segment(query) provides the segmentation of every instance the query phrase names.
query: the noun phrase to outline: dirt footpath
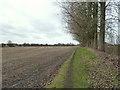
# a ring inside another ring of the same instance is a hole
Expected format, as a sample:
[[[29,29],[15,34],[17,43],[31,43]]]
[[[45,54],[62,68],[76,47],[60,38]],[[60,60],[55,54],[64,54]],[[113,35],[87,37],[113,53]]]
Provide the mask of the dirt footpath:
[[[77,51],[75,51],[70,62],[67,72],[67,78],[66,76],[65,81],[64,88],[73,88],[72,73],[73,69],[73,64],[76,52]]]
[[[36,87],[40,88],[45,86],[48,82],[49,83],[50,78],[53,77],[56,72],[56,70],[60,68],[61,64],[63,64],[65,60],[66,60],[71,56],[73,52],[76,48],[77,47],[13,47],[9,48],[3,48],[2,51],[2,67],[3,73],[2,71],[2,76],[3,82],[2,80],[3,87],[11,88],[15,87],[24,88],[32,88]]]

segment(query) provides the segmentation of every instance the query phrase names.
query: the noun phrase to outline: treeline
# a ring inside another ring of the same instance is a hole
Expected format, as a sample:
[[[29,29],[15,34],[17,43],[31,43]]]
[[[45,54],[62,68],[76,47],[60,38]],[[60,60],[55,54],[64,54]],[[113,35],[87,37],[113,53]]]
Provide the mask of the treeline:
[[[12,43],[6,44],[2,43],[1,46],[4,47],[13,47],[20,46],[18,47],[27,46],[74,46],[76,45],[69,43],[71,44],[65,44],[61,43],[63,44],[60,43],[51,45],[49,44],[32,44],[28,43],[20,44]]]
[[[118,17],[113,15],[117,15],[117,4],[112,2],[107,2],[107,1],[105,2],[63,2],[60,4],[62,8],[63,16],[64,19],[67,24],[66,26],[68,31],[74,38],[76,40],[83,46],[92,48],[97,49],[101,51],[105,51],[105,45],[107,42],[111,42],[112,44],[112,40],[115,43],[119,41],[120,40],[114,38],[118,38],[118,31],[116,34],[116,29],[114,25],[118,25],[117,20]]]

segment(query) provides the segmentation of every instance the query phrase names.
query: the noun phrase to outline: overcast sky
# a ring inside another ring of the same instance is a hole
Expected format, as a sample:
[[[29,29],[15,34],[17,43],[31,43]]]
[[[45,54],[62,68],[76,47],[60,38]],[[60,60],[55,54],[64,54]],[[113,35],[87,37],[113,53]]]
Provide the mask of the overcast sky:
[[[55,3],[42,0],[1,0],[0,3],[0,31],[2,31],[2,37],[0,34],[0,38],[2,38],[2,42],[6,43],[8,40],[12,40],[12,42],[17,43],[22,43],[26,42],[31,43],[48,43],[50,44],[59,43],[79,43],[71,38],[73,37],[67,33],[66,32],[64,29],[64,23],[62,23],[61,15],[61,11],[60,9]]]

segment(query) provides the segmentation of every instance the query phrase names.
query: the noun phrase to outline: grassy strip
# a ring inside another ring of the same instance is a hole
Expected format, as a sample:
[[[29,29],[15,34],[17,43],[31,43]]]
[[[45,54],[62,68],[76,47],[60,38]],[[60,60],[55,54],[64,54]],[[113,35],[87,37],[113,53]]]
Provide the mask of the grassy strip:
[[[88,71],[89,73],[88,67],[86,67],[82,59],[82,56],[79,55],[82,53],[80,53],[83,48],[78,48],[77,52],[76,50],[75,58],[73,64],[73,74],[71,78],[71,79],[73,82],[73,87],[76,88],[90,88],[91,86],[87,81],[88,77],[89,79],[88,75]],[[69,60],[66,61],[60,70],[59,74],[54,80],[51,85],[50,85],[46,88],[54,88],[52,87],[60,88],[64,88],[65,81],[64,81],[67,75],[67,72],[70,61],[71,60],[73,55],[72,55]]]
[[[67,70],[70,62],[73,55],[64,63],[59,72],[59,75],[55,77],[54,81],[49,85],[48,86],[47,88],[55,88],[53,87],[60,88],[64,88],[65,79],[67,75]]]
[[[105,88],[114,87],[111,85],[114,85],[116,87],[118,83],[118,81],[116,77],[116,72],[107,67],[102,61],[103,61],[105,60],[101,60],[97,57],[90,51],[85,48],[79,47],[76,52],[73,64],[73,70],[71,79],[73,82],[73,87],[76,88],[92,88],[90,87],[99,88]],[[54,80],[51,85],[48,86],[48,88],[54,88],[52,87],[60,88],[64,88],[65,81],[64,81],[67,75],[67,72],[70,61],[72,57],[70,59],[66,61],[60,70],[59,74]],[[112,78],[111,76],[112,73]]]
[[[91,87],[91,85],[95,88],[104,88],[117,87],[118,83],[118,79],[116,78],[117,72],[116,74],[117,70],[111,70],[111,68],[109,68],[110,66],[108,67],[104,62],[104,60],[102,60],[97,57],[90,51],[85,48],[79,47],[76,54],[74,62],[74,68],[73,72],[74,78],[74,88],[87,88]]]
[[[83,48],[79,47],[76,52],[76,53],[73,65],[73,87],[76,88],[91,88],[92,87],[91,84],[89,84],[87,80],[89,79],[89,67],[86,66],[84,62],[85,60],[84,61],[83,56],[86,56],[87,52],[88,53],[90,52],[88,51]],[[88,57],[93,57],[93,55],[89,55]]]
[[[78,50],[76,52],[73,64],[73,74],[71,78],[71,79],[73,82],[73,87],[76,88],[90,88],[91,86],[87,81],[88,77],[89,79],[88,75],[88,71],[89,73],[88,67],[86,67],[82,59],[81,52],[82,54],[82,49],[84,48],[78,48]],[[66,61],[60,70],[59,74],[54,80],[51,85],[50,85],[46,88],[54,88],[52,87],[60,88],[64,88],[65,80],[65,79],[67,75],[67,73],[68,67],[73,55],[72,55],[69,60]]]

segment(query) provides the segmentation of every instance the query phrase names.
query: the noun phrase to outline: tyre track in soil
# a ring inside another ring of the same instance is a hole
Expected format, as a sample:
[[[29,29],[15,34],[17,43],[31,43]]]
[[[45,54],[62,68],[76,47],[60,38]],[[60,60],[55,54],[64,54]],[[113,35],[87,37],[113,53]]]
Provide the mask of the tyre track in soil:
[[[31,64],[32,61],[33,63],[33,60],[32,60],[28,62],[23,62],[20,64],[16,66],[15,65],[12,69],[11,67],[3,71],[2,74],[5,74],[9,72],[14,71],[25,66],[27,66]],[[13,64],[17,62],[19,62],[20,61],[16,59],[16,61],[16,62],[13,62],[15,60],[12,60],[12,65]],[[47,52],[42,52],[41,55],[43,55]],[[26,56],[26,58],[22,58],[23,60],[27,58]],[[4,65],[6,66],[6,62]],[[11,63],[10,61],[9,63]],[[42,58],[42,57],[41,56],[41,58]],[[23,65],[23,63],[24,63],[24,64]]]
[[[3,88],[9,88],[7,87],[12,88],[14,87],[15,89],[16,87],[19,88],[21,87],[26,88],[31,88],[38,87],[40,88],[46,86],[51,80],[51,76],[53,79],[55,72],[56,74],[56,72],[65,61],[66,60],[67,60],[72,53],[76,48],[77,47],[66,48],[67,47],[63,48],[54,48],[50,49],[50,47],[48,51],[44,51],[46,52],[46,54],[42,53],[40,53],[39,48],[37,52],[35,49],[36,53],[31,59],[31,57],[27,57],[23,58],[25,60],[22,60],[16,59],[15,65],[13,64],[12,63],[11,69],[7,68],[4,68],[3,66],[3,72],[5,69],[5,72],[3,74]],[[8,59],[8,62],[13,62],[14,60],[12,61],[12,59],[11,57],[9,61]],[[23,62],[21,63],[16,63],[19,61],[18,60]],[[22,63],[24,63],[23,66],[22,68]],[[32,68],[31,65],[31,64],[33,64]],[[28,54],[32,54],[31,52]],[[24,62],[28,62],[28,64],[26,63]],[[8,65],[7,63],[5,66]],[[44,50],[46,50],[45,48]]]
[[[67,75],[65,79],[64,88],[73,88],[73,83],[72,78],[73,72],[72,74],[73,68],[73,64],[76,52],[77,49],[76,49],[69,64],[67,72]]]
[[[39,71],[40,72],[44,73],[46,69],[47,71],[47,69],[52,67],[50,66],[56,63],[55,61],[59,61],[60,60],[56,58],[54,61],[48,64],[43,65],[36,68],[36,70],[37,68],[39,72],[35,72],[32,73],[28,76],[23,79],[25,80],[16,81],[8,85],[10,86],[7,87],[12,88],[18,86],[21,84],[21,85],[31,78],[40,74]],[[39,81],[41,79],[36,79]],[[40,85],[41,88],[43,85]]]
[[[31,51],[30,48],[28,48],[29,49],[24,51],[23,50],[19,51],[17,49],[16,52],[13,50],[12,55],[9,55],[9,53],[6,54],[6,53],[5,54],[3,49],[3,56],[2,59],[3,59],[2,65],[4,67],[5,66],[5,68],[4,69],[8,69],[3,71],[2,73],[6,73],[8,71],[12,70],[11,66],[13,66],[15,63],[19,63],[19,65],[16,66],[19,68],[19,67],[22,67],[23,66],[23,63],[28,63],[28,62],[23,62],[25,58],[26,59],[27,58],[33,57],[33,55],[36,55],[36,53],[34,54],[32,52],[35,52],[38,51],[38,49],[41,49],[36,47],[36,48],[34,47],[34,48],[31,48]],[[8,58],[3,58],[3,57],[7,57],[7,54],[9,55],[8,57],[9,57],[9,59]],[[40,52],[40,53],[45,54],[46,52]],[[19,62],[20,59],[22,61],[22,63],[20,64],[20,62]],[[13,53],[17,56],[13,56]],[[16,53],[20,53],[16,55]],[[30,53],[32,53],[32,56],[31,55]],[[17,68],[14,66],[14,68]],[[13,56],[12,58],[11,56]],[[8,68],[7,66],[9,66]],[[10,65],[12,65],[10,66]],[[22,52],[21,52],[22,51]],[[39,54],[38,54],[39,55]],[[10,56],[10,57],[9,57]],[[21,66],[22,65],[22,66]],[[14,70],[14,69],[13,70]]]

